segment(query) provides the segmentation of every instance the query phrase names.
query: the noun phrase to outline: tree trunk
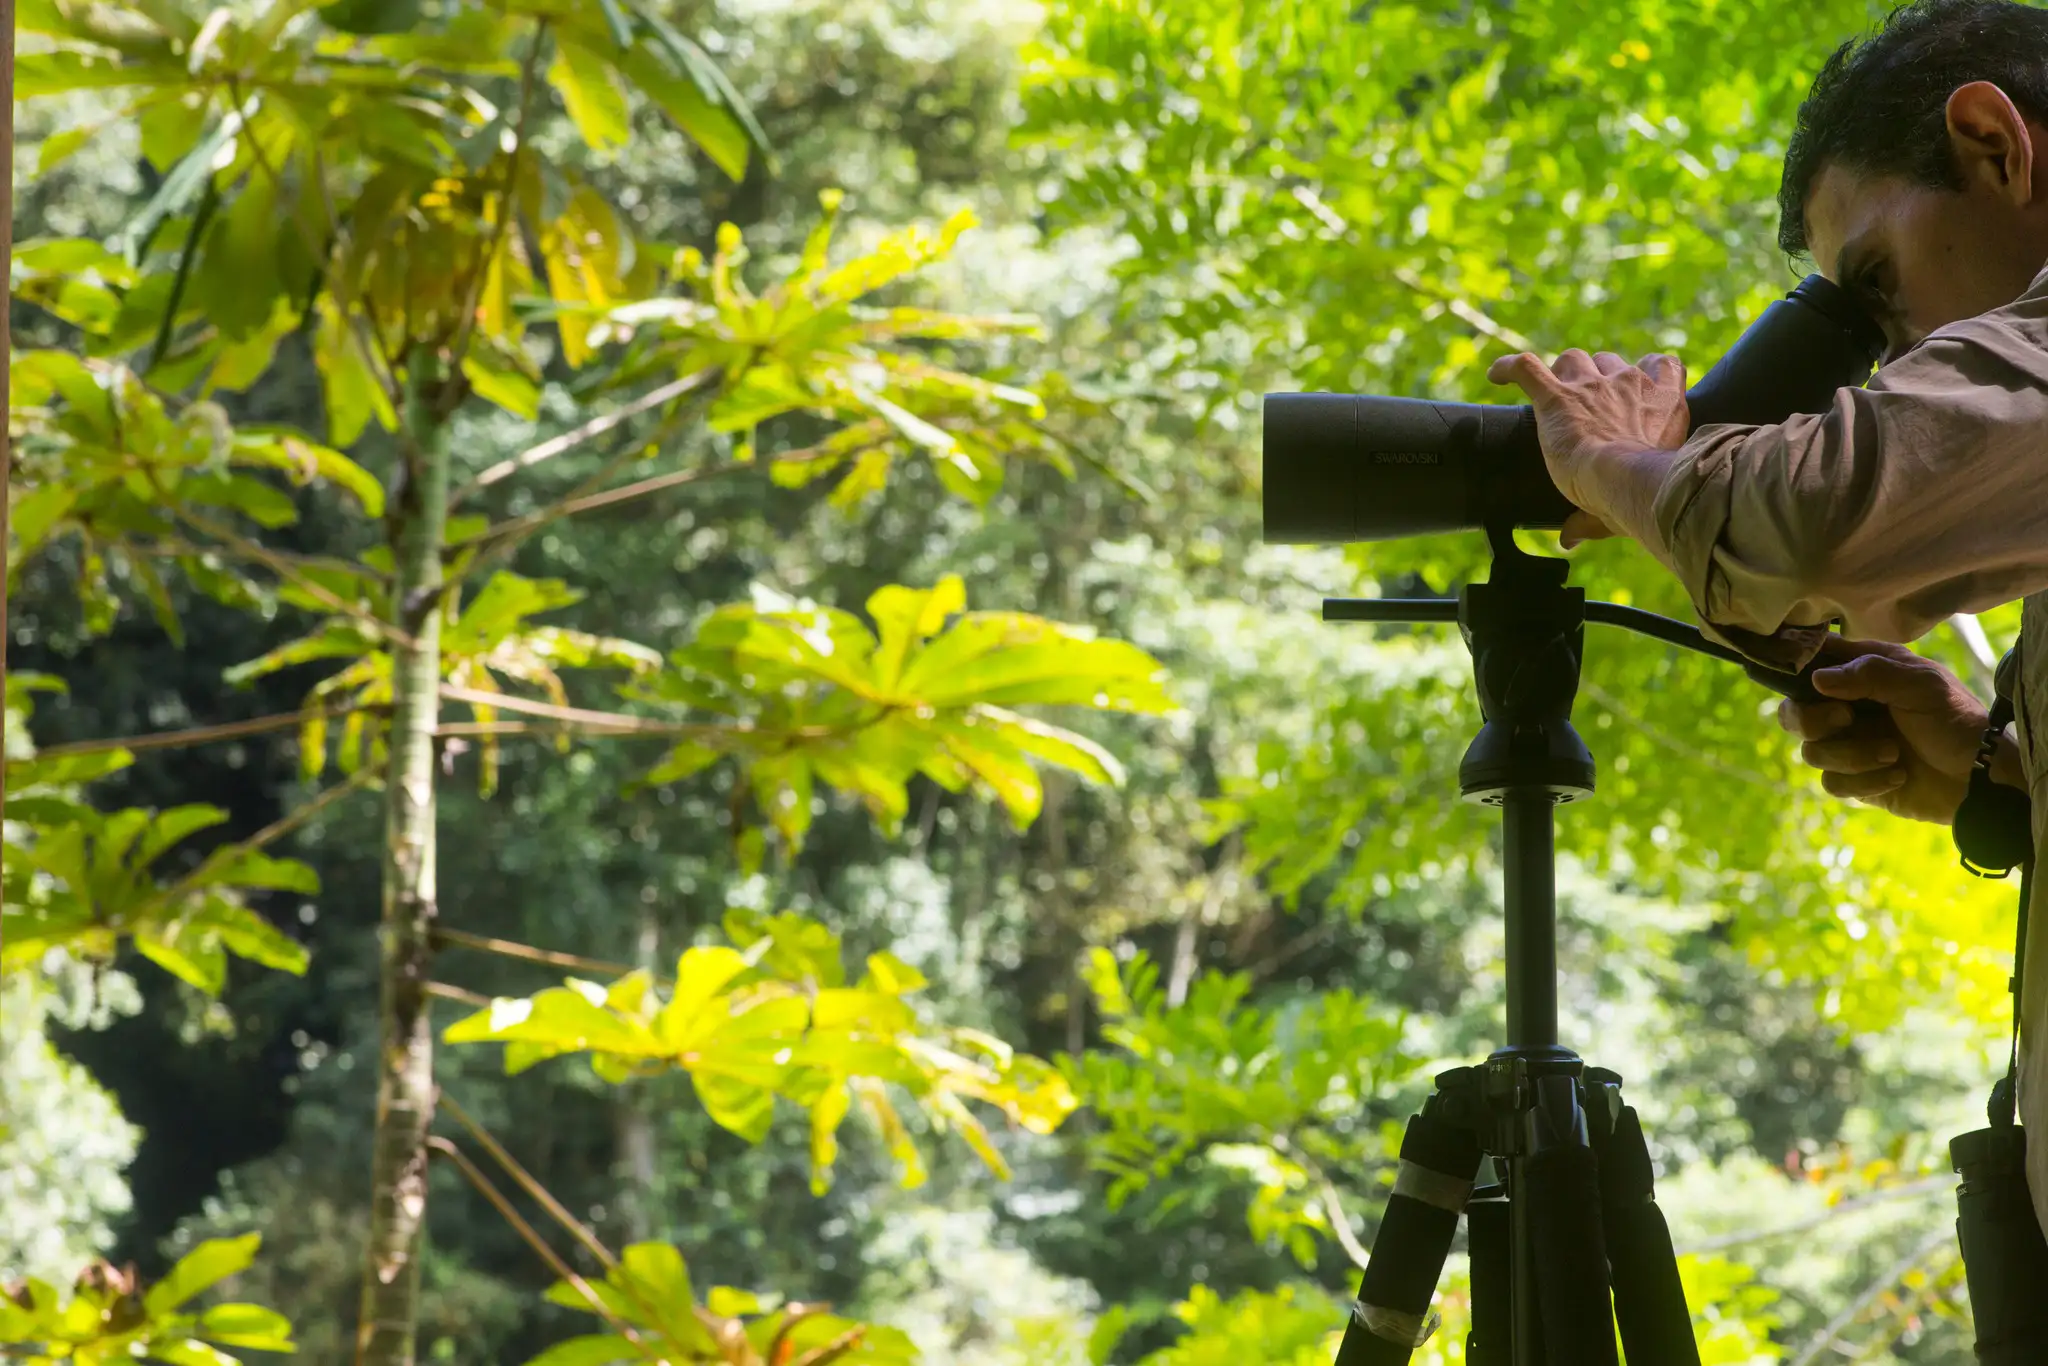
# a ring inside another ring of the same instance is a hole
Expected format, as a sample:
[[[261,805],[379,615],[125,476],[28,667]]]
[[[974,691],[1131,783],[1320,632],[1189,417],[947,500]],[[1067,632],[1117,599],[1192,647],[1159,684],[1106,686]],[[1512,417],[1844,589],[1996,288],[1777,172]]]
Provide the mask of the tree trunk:
[[[14,110],[13,92],[15,0],[0,0],[0,259],[11,260],[12,233]],[[0,390],[0,754],[4,754],[6,743],[6,715],[5,710],[8,576],[4,559],[11,546],[8,509],[11,462],[9,395]],[[11,373],[11,327],[0,327],[0,374]],[[5,786],[4,765],[0,765],[0,804],[4,804]],[[11,318],[11,282],[8,293],[8,314]]]
[[[373,1149],[371,1212],[356,1347],[356,1366],[414,1366],[421,1252],[428,1181],[426,1141],[434,1107],[431,1024],[426,993],[436,904],[434,735],[439,711],[441,561],[449,484],[448,430],[439,406],[444,365],[422,349],[408,365],[402,448],[407,466],[394,500],[392,533],[395,559],[394,622],[410,641],[394,647],[393,697],[385,781],[385,833],[382,901],[379,1081]]]

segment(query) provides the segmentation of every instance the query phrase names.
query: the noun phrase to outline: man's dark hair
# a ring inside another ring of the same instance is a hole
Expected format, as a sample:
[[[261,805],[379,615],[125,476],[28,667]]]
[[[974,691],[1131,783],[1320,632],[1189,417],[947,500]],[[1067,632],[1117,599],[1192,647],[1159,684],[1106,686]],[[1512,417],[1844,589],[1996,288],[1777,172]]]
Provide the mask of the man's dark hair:
[[[1805,204],[1822,169],[1830,164],[1856,174],[1897,176],[1926,187],[1961,190],[1962,182],[1946,126],[1946,103],[1956,88],[1983,80],[2002,88],[2023,115],[2048,122],[2048,11],[2005,0],[1917,0],[1893,10],[1879,29],[1864,40],[1844,43],[1826,61],[1798,112],[1786,155],[1780,191],[1779,246],[1796,256],[1808,252]]]

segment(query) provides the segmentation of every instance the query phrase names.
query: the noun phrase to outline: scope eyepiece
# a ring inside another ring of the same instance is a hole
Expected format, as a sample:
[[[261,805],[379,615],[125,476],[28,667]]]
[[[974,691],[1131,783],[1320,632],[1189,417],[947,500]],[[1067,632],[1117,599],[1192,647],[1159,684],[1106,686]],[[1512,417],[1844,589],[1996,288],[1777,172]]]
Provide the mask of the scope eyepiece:
[[[1549,479],[1529,406],[1454,403],[1367,395],[1314,393],[1264,396],[1264,538],[1268,543],[1319,544],[1371,541],[1482,527],[1504,519],[1519,527],[1559,528],[1573,507]],[[1769,307],[1686,396],[1692,425],[1777,423],[1795,414],[1825,411],[1840,388],[1861,386],[1884,351],[1884,335],[1845,289],[1815,273]]]

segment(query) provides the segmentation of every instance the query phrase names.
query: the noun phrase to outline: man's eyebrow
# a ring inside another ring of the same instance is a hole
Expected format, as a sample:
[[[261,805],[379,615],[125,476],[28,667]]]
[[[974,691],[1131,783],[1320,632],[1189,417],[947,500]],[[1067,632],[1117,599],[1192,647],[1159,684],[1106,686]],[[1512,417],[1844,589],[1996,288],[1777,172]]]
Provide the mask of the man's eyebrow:
[[[1869,243],[1861,237],[1843,245],[1838,252],[1835,265],[1835,282],[1845,288],[1853,287],[1853,275],[1867,268],[1874,253]]]

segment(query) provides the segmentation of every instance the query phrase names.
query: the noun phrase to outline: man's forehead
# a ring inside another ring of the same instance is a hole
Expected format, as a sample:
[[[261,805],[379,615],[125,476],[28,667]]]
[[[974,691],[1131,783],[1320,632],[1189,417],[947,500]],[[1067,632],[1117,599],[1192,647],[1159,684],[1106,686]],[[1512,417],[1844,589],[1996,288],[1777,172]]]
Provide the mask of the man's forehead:
[[[1806,237],[1816,264],[1828,278],[1839,280],[1841,270],[1851,264],[1848,260],[1880,233],[1905,186],[1897,177],[1862,174],[1829,162],[1816,177],[1805,204]]]

